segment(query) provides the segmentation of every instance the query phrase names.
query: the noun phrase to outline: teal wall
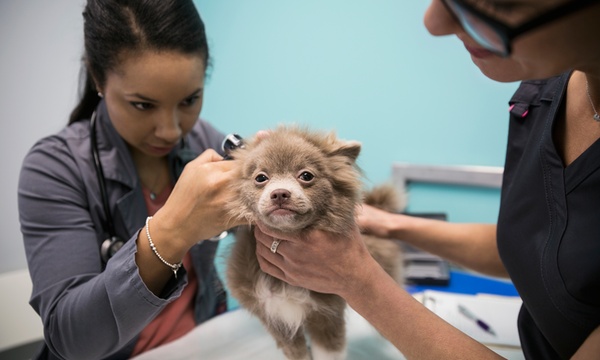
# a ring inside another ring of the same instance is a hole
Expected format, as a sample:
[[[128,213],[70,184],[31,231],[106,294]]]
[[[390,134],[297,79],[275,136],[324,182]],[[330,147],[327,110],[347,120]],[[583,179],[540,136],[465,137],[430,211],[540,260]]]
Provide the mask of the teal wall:
[[[214,65],[206,89],[203,116],[224,132],[239,132],[243,137],[287,121],[327,130],[335,130],[340,137],[361,141],[364,146],[359,160],[369,186],[390,180],[392,163],[397,162],[443,165],[470,165],[503,166],[508,120],[507,103],[517,84],[500,84],[487,79],[472,63],[467,52],[455,37],[436,38],[427,33],[422,20],[429,1],[368,0],[225,0],[195,0],[206,26]],[[445,187],[424,184],[409,186],[409,211],[446,211],[451,221],[495,221],[498,212],[499,190],[471,189],[452,186]]]

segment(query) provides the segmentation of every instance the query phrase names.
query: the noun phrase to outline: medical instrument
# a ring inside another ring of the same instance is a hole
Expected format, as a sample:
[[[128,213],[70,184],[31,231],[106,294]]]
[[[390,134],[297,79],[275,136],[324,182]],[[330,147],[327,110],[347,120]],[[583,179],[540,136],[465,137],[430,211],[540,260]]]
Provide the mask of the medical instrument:
[[[101,254],[102,260],[106,263],[123,245],[125,241],[116,235],[113,218],[109,207],[107,190],[106,189],[106,183],[103,168],[100,159],[97,142],[96,129],[96,113],[94,112],[91,117],[90,123],[91,135],[91,144],[92,156],[94,161],[94,165],[99,185],[103,209],[105,216],[105,224],[104,228],[108,233],[109,236],[102,242],[101,249]]]

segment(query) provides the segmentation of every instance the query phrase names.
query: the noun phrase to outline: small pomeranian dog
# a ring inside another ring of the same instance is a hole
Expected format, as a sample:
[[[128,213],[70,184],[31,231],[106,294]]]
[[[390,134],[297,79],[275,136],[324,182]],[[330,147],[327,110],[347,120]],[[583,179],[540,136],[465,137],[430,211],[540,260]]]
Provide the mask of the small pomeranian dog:
[[[401,199],[391,186],[381,186],[365,196],[362,191],[361,172],[356,163],[361,147],[359,142],[339,140],[333,133],[317,132],[295,126],[280,126],[264,137],[256,137],[231,153],[232,157],[240,162],[238,180],[235,184],[236,198],[230,205],[230,216],[245,219],[250,224],[258,220],[267,226],[288,233],[298,234],[313,229],[323,229],[337,234],[343,240],[355,223],[355,209],[362,201],[389,211],[401,211]],[[288,359],[344,359],[346,354],[346,336],[344,315],[346,304],[339,296],[314,292],[303,288],[292,286],[261,271],[255,254],[256,244],[251,225],[236,229],[236,238],[227,261],[227,283],[232,295],[239,301],[240,305],[258,317]],[[373,256],[387,272],[400,282],[402,261],[399,246],[393,241],[364,236],[365,243]],[[310,338],[310,349],[307,344],[306,335]]]

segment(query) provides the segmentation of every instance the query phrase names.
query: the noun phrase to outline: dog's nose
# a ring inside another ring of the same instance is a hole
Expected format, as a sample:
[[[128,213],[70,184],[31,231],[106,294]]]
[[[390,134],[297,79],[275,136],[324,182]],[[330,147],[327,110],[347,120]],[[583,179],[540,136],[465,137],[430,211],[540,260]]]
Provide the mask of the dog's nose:
[[[270,196],[273,203],[280,205],[288,201],[291,196],[291,192],[285,189],[277,189],[273,191],[272,191]]]

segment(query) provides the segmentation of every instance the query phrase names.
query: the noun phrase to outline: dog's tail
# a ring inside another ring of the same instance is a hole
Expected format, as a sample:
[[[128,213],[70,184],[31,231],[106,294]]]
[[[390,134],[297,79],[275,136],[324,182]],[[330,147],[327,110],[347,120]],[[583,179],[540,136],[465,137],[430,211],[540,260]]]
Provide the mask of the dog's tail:
[[[406,194],[401,193],[391,184],[384,184],[375,187],[370,190],[365,192],[363,199],[364,203],[389,212],[402,212],[406,207]]]

